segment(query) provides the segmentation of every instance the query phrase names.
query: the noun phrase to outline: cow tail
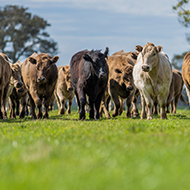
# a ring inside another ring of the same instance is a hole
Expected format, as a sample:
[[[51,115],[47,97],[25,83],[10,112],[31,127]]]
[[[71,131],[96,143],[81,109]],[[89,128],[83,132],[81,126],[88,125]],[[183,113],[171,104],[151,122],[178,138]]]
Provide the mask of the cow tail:
[[[188,104],[188,103],[185,99],[183,94],[181,94],[180,99],[183,103]]]

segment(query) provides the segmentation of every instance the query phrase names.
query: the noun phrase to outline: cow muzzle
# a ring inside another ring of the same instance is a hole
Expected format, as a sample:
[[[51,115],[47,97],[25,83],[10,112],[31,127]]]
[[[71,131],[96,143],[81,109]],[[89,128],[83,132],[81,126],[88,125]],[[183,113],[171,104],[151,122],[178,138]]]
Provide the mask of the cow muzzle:
[[[135,88],[132,86],[131,86],[127,87],[128,92],[129,91],[131,91]]]
[[[142,69],[144,72],[149,72],[150,70],[150,66],[146,65],[144,65],[143,64]]]
[[[23,85],[23,83],[21,82],[17,82],[15,86],[15,88],[21,88]]]
[[[44,77],[39,77],[38,79],[37,77],[37,81],[39,84],[43,84],[46,83],[46,78]]]
[[[102,79],[106,79],[107,77],[108,76],[104,73],[100,73],[99,78]]]
[[[67,91],[73,91],[73,87],[69,87],[68,89],[67,87]]]

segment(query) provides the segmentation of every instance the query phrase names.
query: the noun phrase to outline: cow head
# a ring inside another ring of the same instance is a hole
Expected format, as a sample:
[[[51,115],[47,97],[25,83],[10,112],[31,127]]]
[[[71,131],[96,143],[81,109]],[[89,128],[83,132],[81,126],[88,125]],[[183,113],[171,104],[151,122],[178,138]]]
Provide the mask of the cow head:
[[[23,84],[21,73],[21,69],[19,65],[19,63],[14,63],[16,64],[10,64],[12,72],[12,74],[10,80],[10,85],[14,86],[16,88],[20,88],[24,85]]]
[[[119,80],[119,84],[128,91],[132,91],[134,88],[134,83],[132,74],[133,70],[133,66],[132,65],[129,65],[125,66],[121,66],[121,68],[117,68],[113,71],[115,71],[117,75],[117,77]]]
[[[65,77],[65,82],[67,87],[67,91],[73,91],[73,85],[71,79],[70,66],[64,66],[62,69],[64,73]]]
[[[143,47],[139,45],[136,46],[136,50],[139,52],[141,52],[142,56],[142,69],[144,72],[148,72],[152,70],[157,64],[159,59],[158,54],[159,53],[162,51],[162,46],[156,46],[152,43],[149,43],[149,42],[144,46]]]
[[[95,75],[100,79],[106,79],[108,76],[108,71],[107,73],[108,68],[107,63],[105,59],[107,58],[109,50],[107,47],[104,53],[104,54],[99,51],[95,51],[93,50],[83,55],[84,60],[91,63],[93,67]]]
[[[47,82],[47,78],[49,75],[49,73],[51,66],[57,62],[59,58],[58,56],[54,56],[53,59],[49,54],[41,53],[41,54],[33,56],[33,55],[30,57],[29,58],[30,63],[36,65],[37,77],[37,83],[40,84],[45,84]]]

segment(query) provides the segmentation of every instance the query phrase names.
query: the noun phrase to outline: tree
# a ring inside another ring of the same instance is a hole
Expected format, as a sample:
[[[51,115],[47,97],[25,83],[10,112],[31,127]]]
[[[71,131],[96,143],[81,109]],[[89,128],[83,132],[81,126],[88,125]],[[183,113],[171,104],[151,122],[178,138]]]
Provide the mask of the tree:
[[[56,54],[58,50],[57,43],[52,39],[51,39],[49,34],[45,30],[47,26],[52,26],[45,20],[37,16],[27,12],[28,8],[25,8],[21,6],[16,6],[8,5],[4,7],[5,8],[0,7],[0,18],[1,22],[0,27],[0,51],[4,53],[15,63],[21,56],[28,57],[34,52],[40,53],[41,52],[52,54]]]
[[[173,6],[173,10],[175,10],[176,11],[178,15],[178,19],[179,23],[183,25],[185,27],[189,27],[190,25],[190,10],[186,9],[185,6],[186,5],[189,3],[189,0],[182,0],[178,1],[178,2],[176,6]],[[172,64],[175,68],[180,69],[181,69],[182,64],[184,56],[185,56],[187,52],[185,52],[180,55],[174,55],[173,59],[172,60]],[[190,35],[188,34],[186,34],[186,38],[188,43],[190,44]]]

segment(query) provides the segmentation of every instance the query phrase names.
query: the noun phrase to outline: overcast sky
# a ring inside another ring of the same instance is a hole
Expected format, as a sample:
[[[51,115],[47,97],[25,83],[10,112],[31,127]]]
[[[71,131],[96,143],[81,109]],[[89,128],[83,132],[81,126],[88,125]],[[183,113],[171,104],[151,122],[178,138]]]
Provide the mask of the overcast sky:
[[[136,45],[144,45],[148,42],[163,46],[163,51],[169,55],[171,60],[174,54],[180,54],[183,52],[190,50],[190,45],[187,43],[185,34],[190,31],[179,24],[176,13],[172,10],[172,6],[179,2],[176,0],[99,0],[29,0],[9,0],[7,4],[7,0],[0,0],[0,6],[11,5],[21,5],[28,8],[28,12],[39,16],[48,21],[52,25],[46,29],[50,35],[58,44],[60,58],[57,65],[69,65],[72,55],[77,52],[84,49],[102,49],[103,52],[108,46],[111,54],[122,49],[127,52],[134,51]]]

